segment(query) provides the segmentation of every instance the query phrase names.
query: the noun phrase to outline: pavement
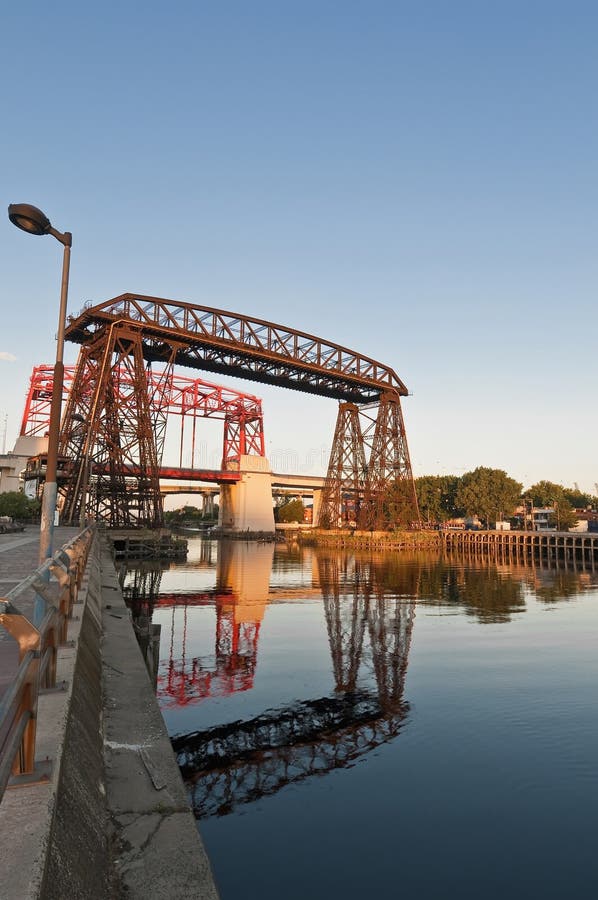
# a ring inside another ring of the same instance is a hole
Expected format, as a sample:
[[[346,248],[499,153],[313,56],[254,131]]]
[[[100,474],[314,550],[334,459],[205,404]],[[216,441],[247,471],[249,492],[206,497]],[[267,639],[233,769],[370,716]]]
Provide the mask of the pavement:
[[[116,570],[105,538],[97,537],[70,624],[67,642],[58,654],[57,690],[39,695],[36,761],[44,768],[37,783],[7,791],[0,803],[0,846],[11,850],[0,854],[0,900],[206,900],[219,900],[210,864],[187,799],[181,776],[119,585]],[[4,593],[37,568],[38,530],[33,528],[20,535],[0,536],[0,579]],[[6,680],[11,676],[10,640],[6,640],[0,627],[0,664]],[[77,529],[58,529],[55,546],[61,546],[77,534]],[[29,617],[33,610],[33,595],[19,601],[20,610]]]
[[[40,534],[39,525],[27,525],[22,533],[0,534],[0,598],[5,597],[8,592],[36,569],[39,564],[39,544]],[[0,698],[12,680],[18,666],[18,646],[9,634],[0,625]],[[78,535],[80,529],[73,527],[57,527],[54,531],[54,547],[58,549]],[[34,606],[34,591],[28,591],[19,597],[15,604],[21,613],[32,621]]]

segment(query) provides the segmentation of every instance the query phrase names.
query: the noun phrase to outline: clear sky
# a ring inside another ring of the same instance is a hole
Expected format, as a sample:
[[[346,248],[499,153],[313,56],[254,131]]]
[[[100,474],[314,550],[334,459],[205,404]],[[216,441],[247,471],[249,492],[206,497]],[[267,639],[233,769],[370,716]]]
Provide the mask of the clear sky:
[[[27,201],[43,208],[57,228],[74,232],[69,311],[130,291],[215,306],[281,322],[346,345],[392,366],[413,393],[403,403],[414,474],[461,473],[478,465],[500,467],[527,485],[543,477],[594,492],[598,471],[596,331],[598,203],[598,4],[576,0],[335,2],[120,2],[3,4],[0,23],[1,113],[0,169],[4,204]],[[1,237],[0,417],[7,416],[7,449],[16,436],[32,365],[54,361],[62,247],[50,237],[29,237],[12,226],[4,213]],[[275,468],[320,471],[333,434],[336,402],[244,382],[236,385],[264,397],[267,446]],[[76,347],[67,346],[66,361],[75,361]]]

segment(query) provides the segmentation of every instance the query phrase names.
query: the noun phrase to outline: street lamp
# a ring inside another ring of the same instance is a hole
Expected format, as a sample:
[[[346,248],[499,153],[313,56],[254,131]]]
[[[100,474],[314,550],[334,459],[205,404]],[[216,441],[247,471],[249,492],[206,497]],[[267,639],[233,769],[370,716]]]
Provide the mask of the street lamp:
[[[34,235],[52,234],[64,247],[56,357],[54,372],[48,439],[46,475],[42,501],[39,557],[41,562],[52,555],[53,545],[54,519],[57,499],[57,465],[64,373],[63,353],[64,349],[64,339],[72,234],[68,232],[62,233],[53,228],[47,216],[38,208],[29,204],[9,204],[8,215],[11,222],[20,229]]]

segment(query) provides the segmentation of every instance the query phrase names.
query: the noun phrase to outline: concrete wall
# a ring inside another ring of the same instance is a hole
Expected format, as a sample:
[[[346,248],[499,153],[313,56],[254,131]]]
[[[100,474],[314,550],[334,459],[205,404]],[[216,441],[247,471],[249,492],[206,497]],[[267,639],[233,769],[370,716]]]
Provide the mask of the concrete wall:
[[[102,702],[100,656],[100,614],[101,592],[97,538],[69,627],[68,644],[58,653],[57,680],[63,689],[40,696],[38,707],[36,760],[50,760],[51,770],[49,778],[31,786],[9,790],[0,804],[0,843],[11,852],[0,856],[0,880],[2,900],[54,900],[91,900],[107,896],[109,864],[101,728]]]
[[[221,485],[219,513],[219,526],[223,531],[244,532],[275,532],[272,493],[272,476],[269,462],[266,458],[252,455],[245,455],[240,457],[239,468],[241,479],[237,484],[225,484]]]
[[[107,896],[109,875],[108,818],[105,802],[105,787],[102,738],[100,726],[102,721],[102,695],[100,647],[101,635],[101,576],[97,543],[90,556],[86,602],[82,610],[82,621],[72,681],[72,687],[63,744],[54,815],[50,831],[46,863],[40,896],[47,900],[66,900]]]
[[[190,809],[171,745],[133,630],[108,547],[96,537],[79,599],[69,629],[69,644],[59,653],[58,678],[65,688],[39,697],[37,758],[51,760],[51,777],[33,786],[8,790],[0,805],[0,899],[5,900],[110,900],[127,896],[128,900],[189,900],[217,900],[218,896],[207,857]]]

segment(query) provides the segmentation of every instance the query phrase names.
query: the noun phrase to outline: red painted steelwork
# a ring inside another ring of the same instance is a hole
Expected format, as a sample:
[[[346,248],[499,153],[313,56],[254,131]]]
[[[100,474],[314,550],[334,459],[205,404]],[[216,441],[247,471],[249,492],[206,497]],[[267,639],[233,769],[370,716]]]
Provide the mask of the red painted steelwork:
[[[75,521],[83,515],[90,494],[92,513],[114,525],[159,524],[162,516],[158,479],[188,480],[220,484],[238,482],[241,476],[229,466],[245,454],[264,455],[263,415],[260,398],[211,383],[174,374],[171,368],[155,373],[143,363],[139,340],[126,340],[123,332],[109,347],[103,346],[98,354],[82,349],[78,366],[66,368],[64,382],[65,413],[62,424],[61,488],[65,520]],[[192,422],[191,459],[195,457],[196,422],[198,418],[218,418],[224,420],[222,471],[182,467],[185,418],[189,416]],[[21,426],[21,435],[46,435],[49,423],[54,367],[38,366],[33,370]],[[161,466],[168,415],[178,415],[181,421],[179,467]],[[40,480],[45,474],[38,465]]]
[[[174,415],[223,419],[225,423],[224,449],[223,458],[226,462],[235,459],[243,453],[265,456],[262,405],[258,397],[198,379],[172,374],[170,378],[167,400],[167,415]],[[23,414],[20,435],[43,436],[48,431],[53,381],[53,365],[40,365],[33,368]],[[63,403],[68,399],[76,372],[76,366],[66,366],[64,372],[64,386]],[[152,397],[156,397],[164,373],[156,372],[148,375]],[[123,386],[130,383],[127,371],[122,371],[118,377]]]
[[[183,610],[182,656],[174,659],[171,639],[170,656],[165,674],[159,674],[157,682],[157,695],[163,708],[187,706],[213,696],[225,696],[252,688],[257,661],[260,621],[237,621],[235,610],[236,599],[230,594],[212,594],[210,603],[216,607],[216,638],[213,656],[188,658],[186,654],[187,626],[187,606],[192,604],[185,604]],[[175,608],[181,607],[181,595],[178,596],[179,603],[173,604],[173,633]],[[163,607],[170,604],[162,603],[160,598],[156,605]]]
[[[170,467],[162,467],[158,470],[160,479],[169,480],[182,480],[197,481],[220,484],[225,483],[234,483],[241,480],[241,474],[236,471],[197,469]]]

